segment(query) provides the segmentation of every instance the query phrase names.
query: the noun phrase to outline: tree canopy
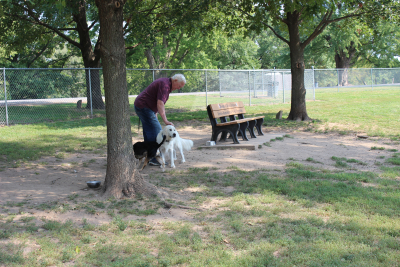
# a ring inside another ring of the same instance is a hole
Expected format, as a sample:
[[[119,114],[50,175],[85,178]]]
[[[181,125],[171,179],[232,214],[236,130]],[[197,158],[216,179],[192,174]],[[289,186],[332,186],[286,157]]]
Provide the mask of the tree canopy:
[[[368,1],[360,2],[351,0],[345,1],[318,0],[314,1],[263,0],[259,1],[238,0],[226,1],[221,0],[221,4],[228,19],[224,20],[229,22],[227,28],[233,29],[239,25],[243,25],[247,29],[247,33],[250,34],[254,32],[258,34],[265,30],[271,31],[278,39],[289,46],[290,56],[290,66],[292,77],[292,85],[291,108],[288,119],[293,120],[310,120],[306,110],[305,96],[306,92],[304,85],[304,75],[305,63],[304,54],[306,49],[314,39],[320,35],[330,24],[358,17],[363,17],[372,20],[376,20],[381,16],[386,16],[388,9],[386,5],[391,4],[391,1]]]

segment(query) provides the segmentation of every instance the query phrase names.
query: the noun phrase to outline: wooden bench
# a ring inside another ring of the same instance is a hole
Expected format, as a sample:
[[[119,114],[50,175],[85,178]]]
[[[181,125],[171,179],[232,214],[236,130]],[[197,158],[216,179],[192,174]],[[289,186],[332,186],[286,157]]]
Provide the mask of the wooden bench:
[[[248,118],[244,117],[245,112],[243,102],[238,102],[232,102],[216,104],[211,104],[207,106],[207,110],[208,114],[212,127],[212,134],[211,141],[217,141],[218,134],[222,133],[221,136],[220,141],[226,141],[227,136],[228,132],[232,138],[234,143],[239,144],[238,135],[239,134],[242,136],[243,140],[249,141],[245,130],[248,130],[250,134],[251,138],[256,138],[254,131],[255,126],[259,135],[264,135],[261,128],[265,116],[260,116]]]

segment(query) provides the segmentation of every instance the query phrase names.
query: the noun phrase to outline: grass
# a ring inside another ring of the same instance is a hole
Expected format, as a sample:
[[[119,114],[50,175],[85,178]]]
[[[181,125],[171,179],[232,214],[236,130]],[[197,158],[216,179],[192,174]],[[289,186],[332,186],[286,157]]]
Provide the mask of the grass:
[[[10,124],[40,123],[43,122],[53,122],[60,121],[82,119],[91,117],[90,109],[82,108],[84,109],[77,109],[75,104],[54,104],[50,105],[26,106],[8,106],[8,120]],[[105,110],[94,110],[93,117],[101,116],[105,116]]]
[[[400,203],[400,152],[383,148],[389,154],[379,166],[381,173],[357,171],[357,166],[366,164],[361,160],[331,156],[337,167],[336,171],[323,169],[321,163],[308,166],[292,158],[283,169],[246,171],[232,165],[221,172],[215,168],[192,168],[148,175],[149,182],[177,193],[186,188],[192,188],[192,198],[185,203],[168,199],[172,203],[192,206],[196,208],[214,206],[200,210],[184,210],[185,216],[171,220],[161,220],[157,223],[147,222],[146,217],[169,212],[158,198],[148,199],[138,196],[132,199],[108,199],[96,200],[73,193],[61,201],[34,203],[27,200],[16,202],[7,201],[0,205],[0,266],[296,266],[400,266],[400,216],[398,210]],[[245,107],[249,114],[266,114],[266,126],[272,129],[302,130],[343,134],[361,132],[387,138],[399,143],[399,125],[391,108],[398,109],[399,97],[392,92],[383,90],[378,92],[320,94],[317,102],[307,102],[308,114],[316,120],[309,122],[293,122],[275,119],[275,112],[281,109],[288,111],[290,105],[257,106]],[[61,160],[73,153],[106,153],[106,130],[104,117],[91,119],[14,126],[0,128],[0,171],[25,164],[46,156],[53,156]],[[188,102],[168,102],[170,110],[181,111],[167,114],[170,120],[190,124],[194,122],[208,124],[205,112],[190,110],[194,100],[188,97]],[[74,211],[83,214],[80,222],[49,220],[36,214],[38,210],[47,213],[62,214]],[[100,225],[92,224],[89,218],[100,215],[107,219]],[[284,135],[264,144],[269,147],[292,136]],[[132,133],[137,134],[136,120],[132,117]],[[306,158],[306,163],[320,163],[318,159]],[[95,161],[89,160],[83,163],[83,167],[90,167]],[[386,108],[374,107],[379,103]],[[381,150],[380,146],[370,150]]]
[[[6,266],[40,266],[45,265],[106,266],[269,266],[397,266],[400,262],[399,250],[400,224],[398,209],[400,196],[399,183],[390,176],[382,176],[372,173],[329,172],[297,163],[288,165],[285,171],[278,173],[267,170],[247,171],[232,167],[228,173],[217,173],[208,168],[195,168],[174,173],[175,183],[169,189],[174,190],[196,183],[203,189],[194,192],[191,205],[199,206],[215,199],[219,203],[214,208],[201,211],[189,211],[195,220],[164,221],[160,224],[149,223],[141,219],[128,219],[126,210],[141,207],[141,211],[152,210],[162,212],[163,208],[157,199],[134,199],[94,201],[73,194],[69,197],[71,209],[79,209],[91,216],[87,206],[99,213],[107,214],[112,219],[101,225],[92,225],[85,218],[81,225],[70,221],[62,222],[36,218],[29,213],[29,203],[12,203],[0,207],[3,215],[5,208],[18,207],[27,213],[16,221],[14,214],[0,219],[0,237],[3,241],[0,246],[0,262]],[[385,173],[400,173],[398,167],[385,166]],[[63,203],[53,203],[44,209],[50,212]],[[228,193],[217,189],[230,186],[236,189]],[[151,213],[132,213],[145,219]],[[160,181],[158,177],[152,177],[151,182]],[[21,253],[33,249],[30,253]]]
[[[363,89],[344,92],[337,92],[325,89],[317,89],[315,93],[317,101],[307,100],[307,114],[314,120],[309,123],[298,123],[275,119],[276,111],[283,110],[283,118],[288,116],[290,109],[290,103],[282,104],[282,99],[260,97],[251,99],[252,106],[248,106],[249,102],[241,96],[225,96],[221,98],[219,94],[211,95],[207,98],[203,95],[188,95],[172,94],[166,106],[169,120],[176,121],[200,120],[207,122],[206,104],[234,101],[243,101],[249,114],[261,114],[266,116],[265,124],[269,126],[290,127],[306,127],[310,130],[325,132],[326,131],[336,131],[342,134],[347,134],[351,132],[362,132],[372,136],[386,136],[399,139],[400,125],[398,121],[398,115],[400,98],[397,87],[392,89],[375,87],[373,91],[367,91]],[[76,104],[61,104],[57,105],[31,106],[27,107],[10,107],[9,116],[10,123],[28,123],[66,121],[88,118],[90,114],[86,109],[76,110]],[[104,123],[105,111],[94,110],[94,118],[101,117]],[[133,103],[135,98],[129,98],[131,113],[134,114]],[[137,118],[132,118],[132,123],[137,125]]]
[[[332,160],[336,161],[336,162],[335,166],[340,167],[351,167],[347,164],[350,163],[355,163],[361,165],[367,165],[367,164],[359,160],[355,159],[348,159],[343,157],[339,158],[334,156],[332,156]]]

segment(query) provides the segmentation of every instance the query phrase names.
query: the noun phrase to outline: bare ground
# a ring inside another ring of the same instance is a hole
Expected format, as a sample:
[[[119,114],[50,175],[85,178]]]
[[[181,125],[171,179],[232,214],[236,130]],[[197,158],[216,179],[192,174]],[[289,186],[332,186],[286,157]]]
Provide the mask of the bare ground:
[[[302,164],[330,170],[338,170],[332,157],[355,159],[364,164],[352,164],[353,171],[360,171],[381,172],[379,165],[384,163],[393,153],[388,149],[400,149],[398,142],[372,137],[365,139],[360,138],[355,135],[319,134],[298,131],[294,132],[275,131],[265,132],[265,135],[250,141],[256,144],[256,150],[236,149],[229,148],[225,149],[198,149],[210,139],[211,127],[177,127],[181,137],[190,139],[194,141],[194,146],[192,150],[185,153],[186,163],[176,162],[176,169],[167,168],[163,173],[159,167],[149,166],[142,171],[144,178],[156,185],[159,178],[171,179],[176,171],[207,167],[210,172],[228,172],[235,168],[248,171],[257,170],[271,170],[282,171],[288,162],[297,162]],[[71,220],[78,224],[85,220],[90,223],[98,225],[109,222],[113,219],[106,213],[89,214],[81,209],[62,212],[62,205],[69,204],[73,206],[71,196],[77,195],[81,198],[102,200],[101,191],[87,188],[86,181],[93,180],[104,181],[106,169],[106,155],[86,154],[73,154],[63,159],[49,157],[15,168],[6,168],[0,172],[0,207],[11,207],[0,210],[0,215],[5,215],[11,213],[18,214],[14,220],[26,215],[20,214],[18,206],[8,204],[24,202],[28,205],[35,206],[44,203],[60,203],[60,210],[44,211],[37,209],[28,210],[37,218],[37,225],[41,224],[40,219],[55,220],[63,222]],[[157,214],[143,217],[148,223],[157,224],[164,220],[173,221],[190,221],[194,219],[190,210],[174,207],[170,209],[159,208]],[[191,199],[193,193],[201,188],[191,187],[173,193],[169,188],[159,188],[170,193],[170,197],[185,202]],[[215,200],[203,204],[202,209],[211,209],[217,204]],[[286,136],[281,140],[271,141],[272,138]],[[140,217],[130,214],[127,219],[134,219]],[[370,149],[373,147],[384,147],[386,150]],[[141,141],[141,138],[134,138],[132,142]],[[233,191],[235,188],[225,188],[226,191]]]

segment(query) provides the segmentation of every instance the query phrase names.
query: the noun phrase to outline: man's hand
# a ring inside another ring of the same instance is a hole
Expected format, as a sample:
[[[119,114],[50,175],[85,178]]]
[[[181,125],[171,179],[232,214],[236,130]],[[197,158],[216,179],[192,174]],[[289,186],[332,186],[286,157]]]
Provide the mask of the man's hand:
[[[175,125],[171,122],[169,122],[167,118],[166,119],[165,106],[163,102],[164,101],[158,100],[157,101],[157,106],[158,112],[166,125],[170,125],[174,126]]]

